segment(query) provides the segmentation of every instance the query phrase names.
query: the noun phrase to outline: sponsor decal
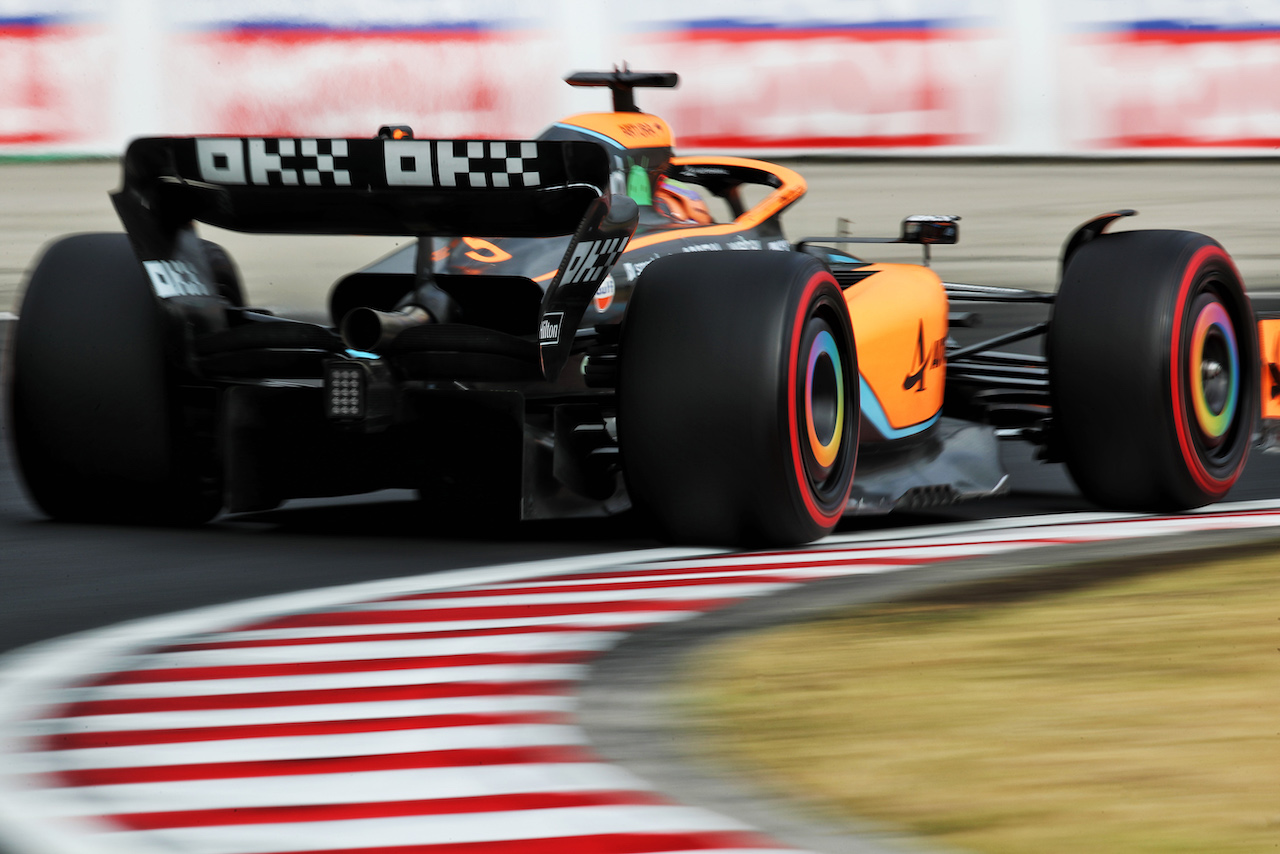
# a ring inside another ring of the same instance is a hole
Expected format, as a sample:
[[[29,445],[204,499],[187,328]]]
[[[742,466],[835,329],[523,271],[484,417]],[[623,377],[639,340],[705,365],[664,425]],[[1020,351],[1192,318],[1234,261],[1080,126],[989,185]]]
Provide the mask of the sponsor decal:
[[[625,249],[629,238],[625,236],[613,238],[580,242],[575,246],[563,273],[561,284],[568,285],[586,282],[600,281],[607,272],[614,266]]]
[[[626,136],[634,138],[639,137],[645,138],[662,137],[667,133],[666,128],[660,122],[644,121],[625,122],[618,125],[618,129]]]
[[[346,139],[238,138],[196,139],[197,160],[202,179],[211,183],[268,186],[303,186],[322,187],[351,186],[351,178],[346,166],[348,144]]]
[[[902,387],[905,392],[915,388],[916,393],[926,391],[925,374],[927,368],[937,368],[945,362],[945,338],[937,341],[926,351],[922,319],[919,325],[916,350],[910,371],[905,378]]]
[[[765,248],[771,251],[791,251],[791,247],[788,241],[784,239],[777,239],[768,242]]]
[[[681,247],[681,252],[697,252],[722,251],[725,247],[719,243],[703,243],[699,244],[692,244]]]
[[[527,141],[442,140],[383,140],[383,166],[388,187],[418,187],[523,189],[541,186],[537,142]],[[241,138],[196,138],[196,155],[202,181],[230,185],[320,187],[353,186],[347,139]]]
[[[152,284],[153,290],[160,298],[168,298],[180,296],[212,296],[213,292],[200,278],[196,270],[186,262],[171,260],[154,260],[142,262]]]
[[[593,300],[594,307],[599,312],[604,312],[612,305],[616,291],[616,287],[614,279],[612,275],[607,275],[597,290]]]
[[[758,250],[762,247],[759,240],[747,238],[743,236],[739,236],[726,244],[727,249],[732,250]]]
[[[680,167],[680,170],[683,174],[691,176],[725,176],[730,173],[726,168],[715,166],[685,165]]]
[[[555,345],[560,337],[564,316],[564,312],[547,312],[541,321],[539,329],[539,342],[541,346]]]
[[[540,175],[537,169],[537,144],[533,142],[507,142],[472,140],[389,140],[384,143],[384,159],[388,186],[429,186],[473,188],[527,188],[540,186]]]

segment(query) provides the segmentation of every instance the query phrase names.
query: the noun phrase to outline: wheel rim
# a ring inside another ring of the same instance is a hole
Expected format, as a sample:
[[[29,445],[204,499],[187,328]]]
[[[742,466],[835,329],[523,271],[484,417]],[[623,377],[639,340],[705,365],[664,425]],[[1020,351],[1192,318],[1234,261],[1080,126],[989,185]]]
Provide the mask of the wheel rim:
[[[817,468],[823,476],[829,473],[837,458],[844,430],[845,391],[841,359],[834,338],[829,330],[822,329],[814,336],[809,352],[804,392],[806,431],[810,448]]]
[[[1217,448],[1223,444],[1234,420],[1240,396],[1238,343],[1230,317],[1221,303],[1214,299],[1210,301],[1199,301],[1190,339],[1190,359],[1188,376],[1191,386],[1191,401],[1199,439],[1206,448]]]

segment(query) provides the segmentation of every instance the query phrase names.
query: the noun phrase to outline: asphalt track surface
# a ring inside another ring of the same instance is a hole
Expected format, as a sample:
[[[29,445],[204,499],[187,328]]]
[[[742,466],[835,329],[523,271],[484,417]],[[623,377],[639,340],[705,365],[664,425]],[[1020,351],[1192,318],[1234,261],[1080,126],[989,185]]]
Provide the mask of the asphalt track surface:
[[[134,619],[281,593],[410,576],[421,578],[469,567],[646,549],[657,545],[627,518],[587,523],[524,525],[500,538],[433,527],[402,494],[379,495],[355,500],[294,502],[274,512],[222,518],[200,530],[147,529],[58,524],[41,519],[23,498],[5,448],[0,453],[0,565],[5,591],[0,633],[0,651]],[[899,537],[924,525],[1089,510],[1059,467],[1036,464],[1028,447],[1014,443],[1003,447],[1014,488],[1007,498],[958,506],[946,512],[845,523],[840,530],[850,536]],[[1249,267],[1274,267],[1256,215],[1265,207],[1258,183],[1272,163],[1190,165],[1181,177],[1176,165],[1160,164],[1159,197],[1200,199],[1206,207],[1234,206],[1220,197],[1222,186],[1239,180],[1247,221],[1220,212],[1192,221],[1142,223],[1147,225],[1195,227],[1218,236],[1232,249],[1232,237],[1250,247],[1239,259],[1252,286],[1272,284],[1264,271],[1250,278]],[[39,171],[28,196],[11,192],[22,181],[6,182],[0,221],[21,238],[2,244],[35,246],[60,232],[113,227],[102,200],[86,203],[78,193],[86,175],[115,175],[101,164],[23,167]],[[1003,261],[993,255],[969,260],[996,272],[987,277],[943,274],[964,281],[1034,285],[1020,277],[1025,265],[1047,268],[1041,285],[1052,285],[1052,257],[1069,224],[1047,244],[1010,244],[1011,255]],[[1255,454],[1231,500],[1271,499],[1280,496],[1280,457]],[[292,296],[297,269],[289,255],[266,252],[255,260],[265,265],[266,290],[281,299],[260,301],[294,304],[302,315],[318,306]],[[969,178],[948,178],[947,199],[989,192],[995,165],[976,170],[950,170]],[[1093,187],[1108,200],[1071,220],[1127,203],[1110,201],[1119,171]],[[0,286],[16,287],[25,261],[0,260]],[[931,187],[943,182],[946,170],[933,163],[915,169]],[[18,212],[39,210],[48,198],[57,198],[50,223]],[[1028,319],[990,314],[983,333]],[[1023,170],[1072,171],[1061,164],[1020,164]],[[872,169],[856,164],[842,180],[855,182]],[[1010,216],[1012,235],[1035,216]],[[1089,192],[1083,182],[1069,181],[1074,199]],[[883,220],[887,234],[896,229],[896,212]],[[900,212],[954,212],[934,206]],[[1225,216],[1218,229],[1202,224]],[[819,168],[839,173],[842,167],[826,164]]]

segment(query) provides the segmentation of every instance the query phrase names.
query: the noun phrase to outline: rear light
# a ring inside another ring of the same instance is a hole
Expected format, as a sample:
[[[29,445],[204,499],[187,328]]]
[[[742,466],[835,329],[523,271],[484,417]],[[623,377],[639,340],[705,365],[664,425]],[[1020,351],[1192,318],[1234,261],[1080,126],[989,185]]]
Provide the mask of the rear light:
[[[368,394],[367,373],[358,362],[330,362],[326,364],[325,381],[325,396],[327,415],[330,419],[341,420],[362,420],[367,416]]]

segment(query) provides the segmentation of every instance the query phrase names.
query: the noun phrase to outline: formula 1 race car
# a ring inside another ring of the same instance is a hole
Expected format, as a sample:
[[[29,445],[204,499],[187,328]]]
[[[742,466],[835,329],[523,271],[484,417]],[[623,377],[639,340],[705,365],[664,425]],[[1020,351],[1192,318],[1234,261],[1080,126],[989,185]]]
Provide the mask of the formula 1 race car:
[[[840,248],[857,242],[935,245],[957,242],[957,216],[909,216],[897,238],[827,237],[788,242],[779,216],[806,192],[801,175],[783,166],[737,157],[676,157],[667,124],[635,108],[635,88],[676,86],[676,74],[626,71],[574,73],[568,84],[610,88],[614,111],[566,118],[533,140],[419,139],[406,127],[384,127],[375,138],[148,138],[131,143],[114,203],[127,233],[68,236],[48,246],[29,279],[8,361],[11,431],[17,461],[34,502],[52,518],[197,524],[221,512],[268,510],[291,498],[415,488],[431,512],[491,521],[613,514],[634,507],[661,537],[672,541],[764,545],[805,542],[827,534],[843,516],[922,507],[1005,491],[996,432],[1038,441],[1047,459],[1064,461],[1085,497],[1107,507],[1167,511],[1195,507],[1224,497],[1241,472],[1258,423],[1263,378],[1254,316],[1231,258],[1209,237],[1182,231],[1104,232],[1125,210],[1086,222],[1065,243],[1059,293],[943,283],[927,265],[870,263]],[[246,305],[236,267],[220,247],[197,237],[193,221],[254,233],[408,235],[417,241],[337,281],[329,297],[332,326],[286,319]],[[1053,303],[1050,321],[962,348],[949,338],[950,300]],[[1013,355],[996,348],[1045,334],[1045,356]]]

